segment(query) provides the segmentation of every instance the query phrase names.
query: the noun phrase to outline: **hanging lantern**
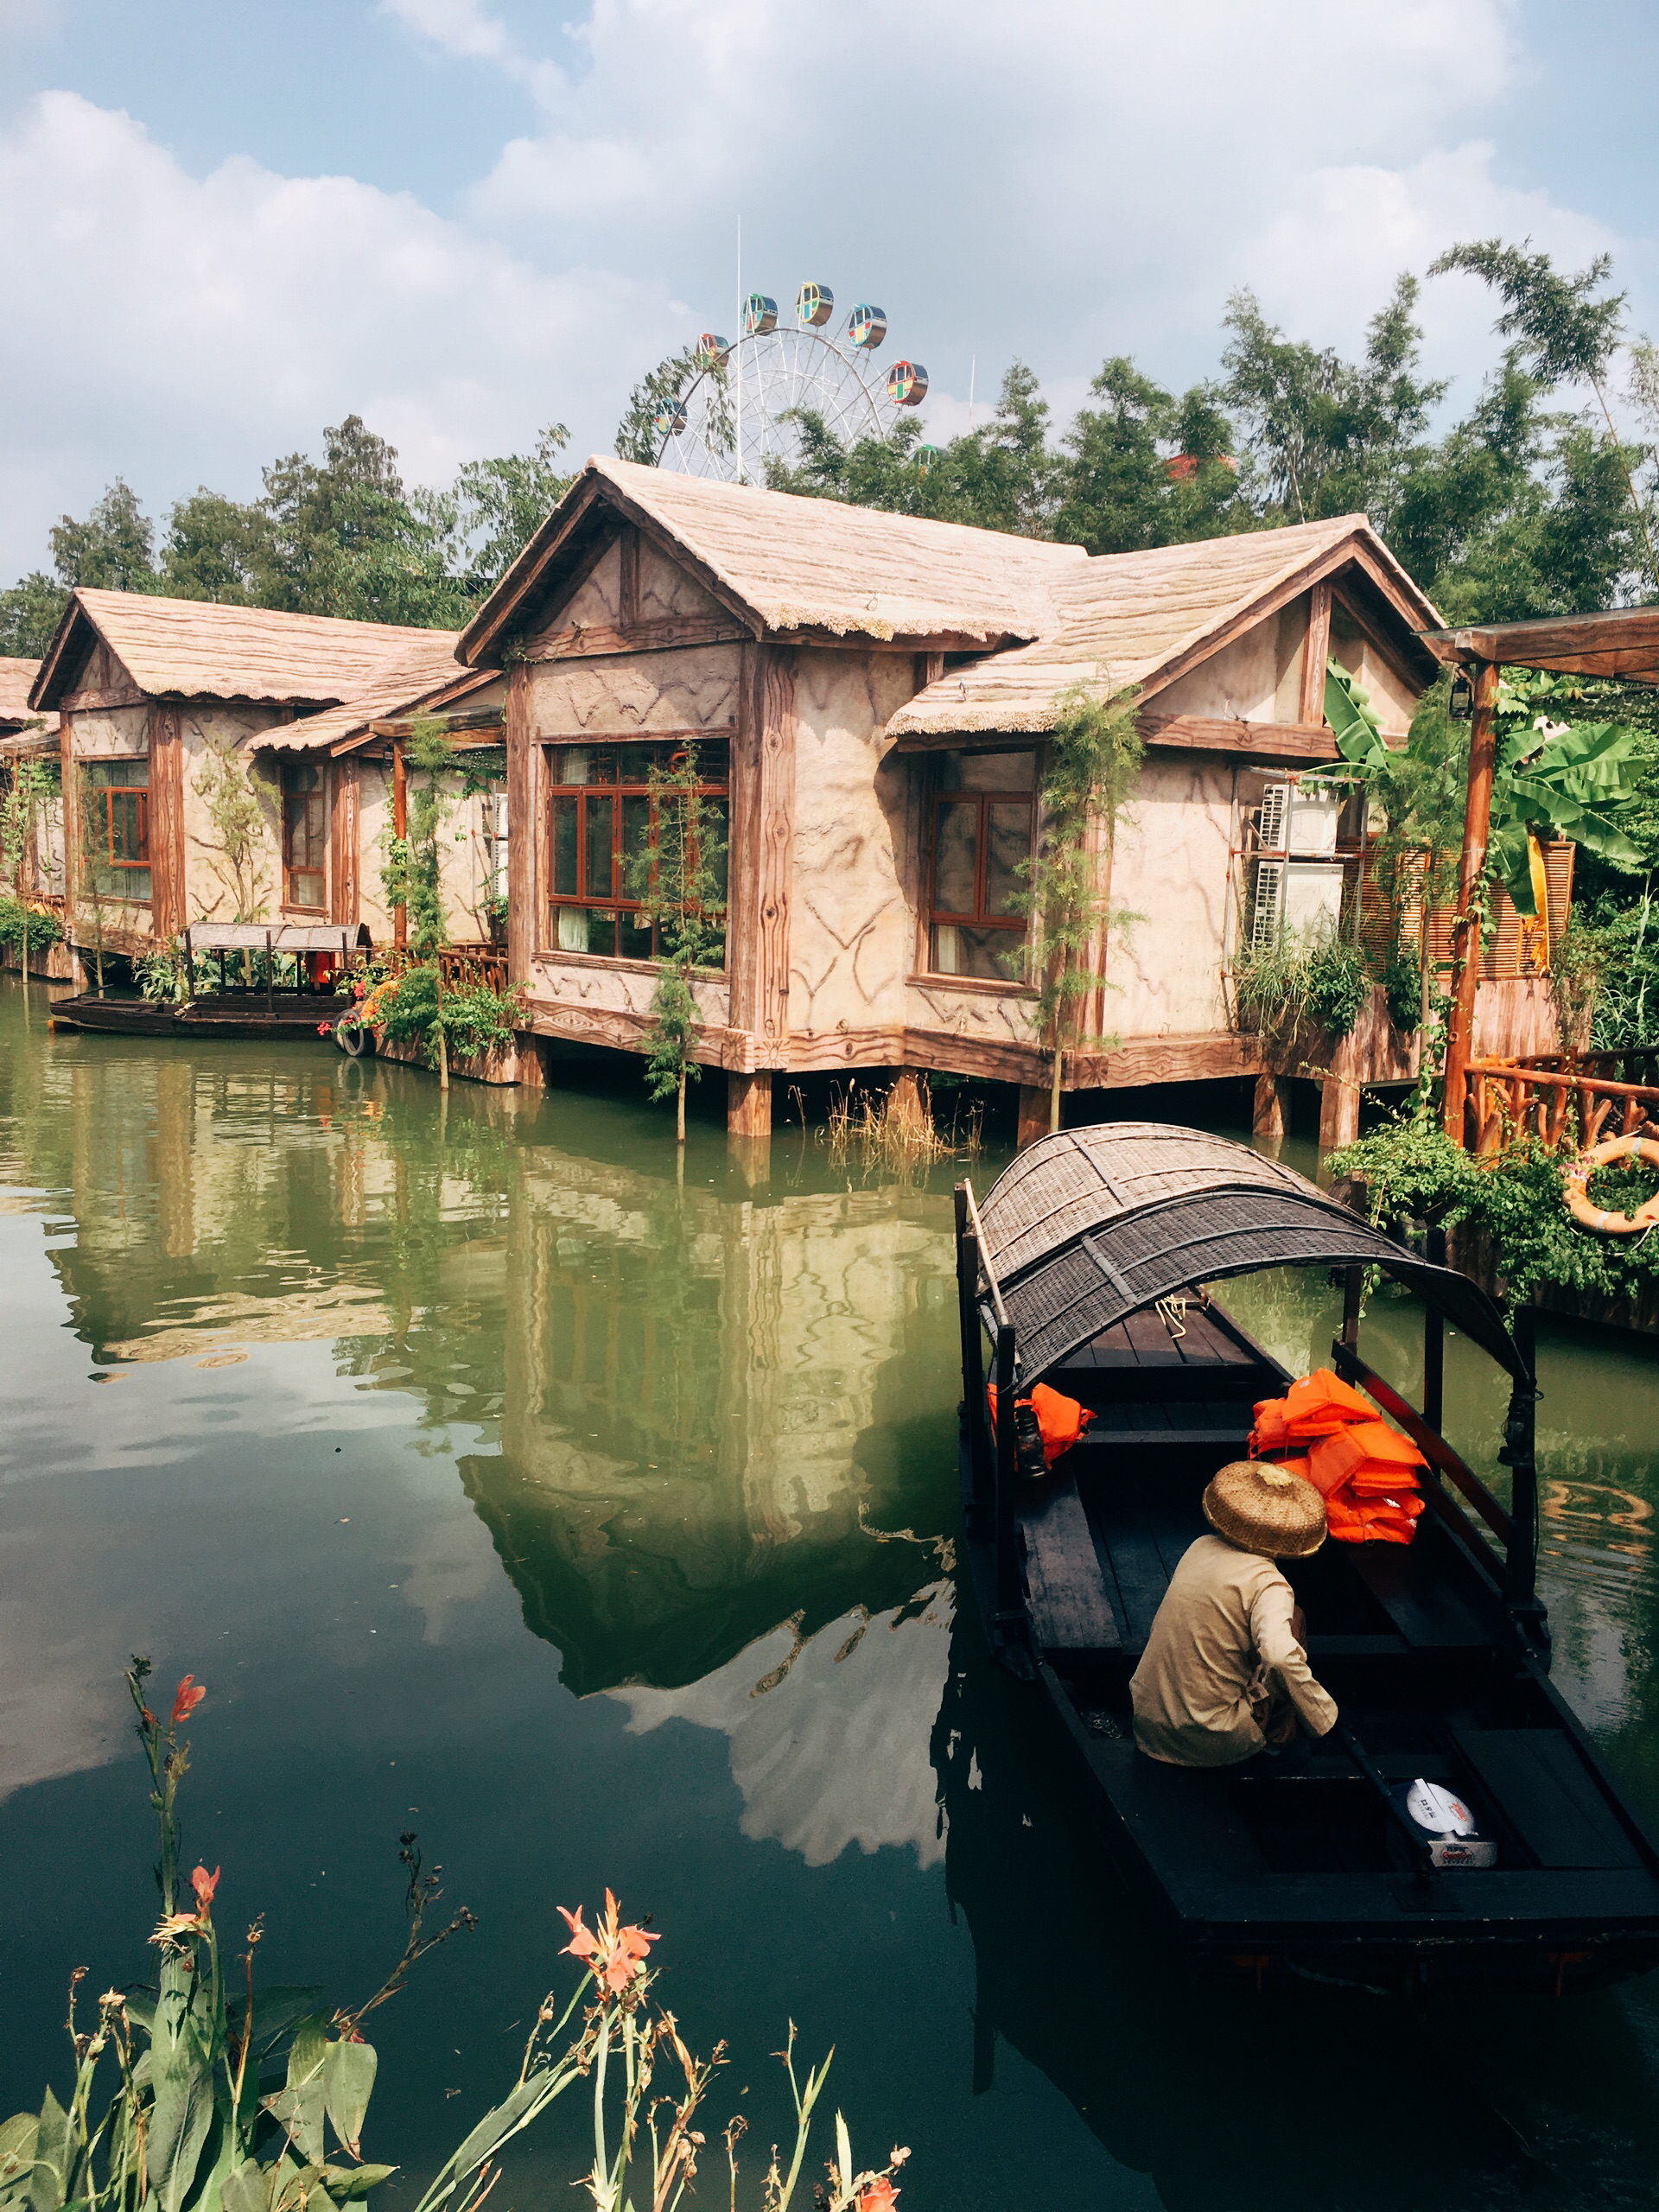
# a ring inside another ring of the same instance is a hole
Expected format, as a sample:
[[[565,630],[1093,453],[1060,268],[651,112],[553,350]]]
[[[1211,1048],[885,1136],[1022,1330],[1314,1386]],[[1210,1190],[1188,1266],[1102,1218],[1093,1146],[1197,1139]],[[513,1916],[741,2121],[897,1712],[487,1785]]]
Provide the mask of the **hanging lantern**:
[[[1448,709],[1451,717],[1457,720],[1471,720],[1473,709],[1473,688],[1466,672],[1460,669],[1454,676],[1450,692]]]

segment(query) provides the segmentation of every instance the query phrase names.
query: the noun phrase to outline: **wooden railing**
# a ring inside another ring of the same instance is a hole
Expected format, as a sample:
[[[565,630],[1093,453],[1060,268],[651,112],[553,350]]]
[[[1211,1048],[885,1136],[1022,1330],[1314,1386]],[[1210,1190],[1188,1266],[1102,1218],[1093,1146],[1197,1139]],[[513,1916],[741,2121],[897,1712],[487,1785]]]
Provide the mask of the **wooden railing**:
[[[485,942],[450,944],[439,948],[437,958],[441,980],[444,988],[489,988],[504,996],[508,989],[507,955],[505,949]],[[405,949],[390,950],[383,956],[389,974],[395,975],[422,963],[416,954]]]
[[[1570,1135],[1585,1149],[1614,1136],[1659,1134],[1659,1085],[1602,1072],[1603,1065],[1638,1066],[1641,1073],[1659,1074],[1659,1052],[1637,1051],[1587,1055],[1573,1064],[1556,1057],[1523,1062],[1471,1062],[1467,1140],[1476,1154],[1491,1154],[1516,1135],[1532,1134],[1554,1147]]]

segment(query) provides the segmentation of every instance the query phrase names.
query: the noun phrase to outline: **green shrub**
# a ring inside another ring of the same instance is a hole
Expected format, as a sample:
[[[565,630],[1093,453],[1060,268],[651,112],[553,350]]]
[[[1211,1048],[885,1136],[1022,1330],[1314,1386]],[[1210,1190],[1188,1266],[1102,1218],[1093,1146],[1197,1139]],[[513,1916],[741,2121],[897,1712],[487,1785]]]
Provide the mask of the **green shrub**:
[[[25,944],[32,956],[63,941],[63,927],[58,917],[52,911],[12,896],[0,897],[0,944],[16,953]]]
[[[1234,963],[1232,978],[1239,1025],[1284,1048],[1313,1028],[1331,1045],[1338,1044],[1351,1033],[1369,997],[1372,982],[1362,955],[1353,945],[1330,938],[1308,942],[1292,937],[1269,950],[1243,950]]]

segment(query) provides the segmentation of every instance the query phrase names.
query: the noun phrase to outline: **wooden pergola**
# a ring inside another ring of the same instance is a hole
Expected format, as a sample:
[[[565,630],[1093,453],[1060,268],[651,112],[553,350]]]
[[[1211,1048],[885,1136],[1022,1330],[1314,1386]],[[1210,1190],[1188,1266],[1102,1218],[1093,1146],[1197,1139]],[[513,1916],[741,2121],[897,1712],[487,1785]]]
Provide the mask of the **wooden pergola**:
[[[1463,1142],[1479,963],[1477,949],[1469,944],[1473,894],[1486,861],[1495,758],[1497,694],[1501,665],[1659,683],[1659,607],[1647,607],[1605,613],[1473,626],[1423,632],[1425,641],[1441,660],[1464,669],[1471,677],[1473,695],[1467,795],[1459,876],[1459,918],[1453,947],[1455,989],[1445,1071],[1444,1128],[1459,1142]]]

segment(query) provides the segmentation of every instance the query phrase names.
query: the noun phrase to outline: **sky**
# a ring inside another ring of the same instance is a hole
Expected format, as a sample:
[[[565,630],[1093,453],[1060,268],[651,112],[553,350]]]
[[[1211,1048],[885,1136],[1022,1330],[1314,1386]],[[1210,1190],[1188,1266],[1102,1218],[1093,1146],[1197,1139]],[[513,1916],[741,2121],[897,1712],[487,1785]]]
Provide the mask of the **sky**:
[[[1031,363],[1063,417],[1113,353],[1178,387],[1214,371],[1228,293],[1248,284],[1290,335],[1353,351],[1395,279],[1461,237],[1528,237],[1571,266],[1610,251],[1637,329],[1659,337],[1659,10],[1622,0],[0,0],[0,582],[48,561],[46,531],[123,474],[155,515],[200,485],[245,499],[276,454],[321,449],[321,428],[355,410],[397,446],[410,481],[444,483],[463,460],[525,448],[545,423],[568,423],[575,455],[609,449],[630,385],[698,330],[734,327],[740,282],[788,302],[808,277],[887,309],[888,348],[927,365],[931,435],[964,428],[971,377],[981,408],[1014,355]],[[1469,278],[1425,286],[1428,365],[1466,405],[1495,356],[1490,300]]]

